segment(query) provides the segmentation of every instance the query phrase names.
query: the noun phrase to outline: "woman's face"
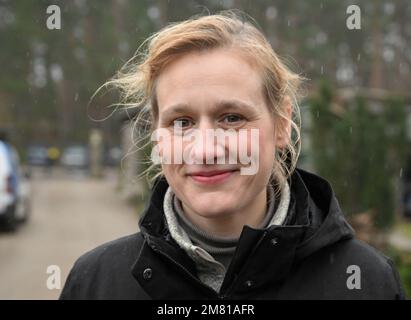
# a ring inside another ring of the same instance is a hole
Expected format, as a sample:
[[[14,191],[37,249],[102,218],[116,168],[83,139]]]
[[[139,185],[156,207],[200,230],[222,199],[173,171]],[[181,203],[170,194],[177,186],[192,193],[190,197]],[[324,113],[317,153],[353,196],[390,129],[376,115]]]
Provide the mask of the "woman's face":
[[[184,155],[175,157],[161,166],[169,184],[186,209],[205,218],[220,217],[233,214],[249,206],[265,192],[273,164],[276,141],[274,137],[274,119],[265,102],[261,77],[255,68],[238,52],[226,49],[215,49],[210,51],[188,53],[169,64],[161,73],[158,79],[156,89],[158,105],[158,117],[157,128],[169,130],[171,136],[158,145],[161,155],[168,149],[174,155],[179,153]],[[241,174],[241,169],[250,168],[250,164],[239,158],[245,151],[255,160],[254,167],[258,170],[250,170],[245,174]],[[228,138],[212,139],[210,134],[220,135],[230,131],[238,145],[234,148]],[[255,140],[251,139],[252,131],[259,134]],[[197,137],[191,140],[186,138],[191,135]],[[247,135],[240,136],[241,131]],[[181,132],[175,131],[177,127]]]

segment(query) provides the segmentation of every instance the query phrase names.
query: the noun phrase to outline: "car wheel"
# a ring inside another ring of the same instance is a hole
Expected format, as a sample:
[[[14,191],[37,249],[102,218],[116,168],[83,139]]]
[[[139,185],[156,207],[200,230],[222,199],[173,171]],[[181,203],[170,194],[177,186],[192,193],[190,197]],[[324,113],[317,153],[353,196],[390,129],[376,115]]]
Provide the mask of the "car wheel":
[[[18,222],[15,215],[16,206],[14,205],[13,205],[8,208],[6,213],[3,218],[2,225],[3,229],[6,231],[15,231],[17,228]]]

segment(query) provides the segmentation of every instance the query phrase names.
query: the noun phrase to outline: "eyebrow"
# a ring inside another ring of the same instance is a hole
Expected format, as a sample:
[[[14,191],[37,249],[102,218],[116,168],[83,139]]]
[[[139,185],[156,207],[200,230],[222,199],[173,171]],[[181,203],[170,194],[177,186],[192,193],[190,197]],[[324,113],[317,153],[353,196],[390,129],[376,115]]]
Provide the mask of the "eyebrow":
[[[222,100],[213,105],[212,112],[220,111],[223,109],[234,109],[243,110],[251,109],[255,111],[255,107],[253,105],[238,99],[232,99],[230,100]],[[166,118],[175,114],[181,114],[194,109],[187,104],[182,103],[171,106],[162,112],[162,118]]]

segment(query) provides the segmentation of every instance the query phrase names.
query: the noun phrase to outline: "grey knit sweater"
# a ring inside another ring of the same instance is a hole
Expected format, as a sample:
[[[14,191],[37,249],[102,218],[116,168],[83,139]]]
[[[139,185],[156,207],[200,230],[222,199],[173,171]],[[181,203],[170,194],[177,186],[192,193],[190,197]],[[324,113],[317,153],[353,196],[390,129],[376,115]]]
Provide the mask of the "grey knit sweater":
[[[239,238],[224,238],[205,232],[193,224],[186,216],[183,211],[180,200],[177,198],[170,186],[165,195],[163,207],[170,234],[180,247],[185,250],[195,263],[197,268],[197,275],[202,282],[218,292],[223,282],[226,271],[233,255]],[[262,222],[260,223],[259,228],[265,228],[274,225],[282,225],[285,221],[290,200],[290,192],[288,183],[286,183],[282,189],[279,204],[275,203],[274,191],[271,185],[268,186],[267,191],[268,199],[267,212]]]

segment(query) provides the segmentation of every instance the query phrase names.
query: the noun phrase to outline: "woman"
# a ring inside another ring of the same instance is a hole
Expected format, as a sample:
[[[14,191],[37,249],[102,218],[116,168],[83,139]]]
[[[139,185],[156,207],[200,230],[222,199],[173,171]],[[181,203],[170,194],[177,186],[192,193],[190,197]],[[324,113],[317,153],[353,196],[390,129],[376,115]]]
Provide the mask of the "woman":
[[[73,267],[61,296],[62,299],[303,299],[400,299],[404,297],[397,273],[391,261],[369,246],[355,239],[351,228],[345,220],[330,184],[321,177],[296,168],[300,147],[299,112],[296,102],[299,78],[282,63],[260,31],[251,24],[232,12],[196,18],[169,26],[148,39],[147,53],[112,82],[121,88],[128,103],[143,105],[138,121],[149,120],[156,153],[152,160],[160,159],[160,171],[156,178],[149,201],[140,222],[140,232],[103,245],[80,257]]]

